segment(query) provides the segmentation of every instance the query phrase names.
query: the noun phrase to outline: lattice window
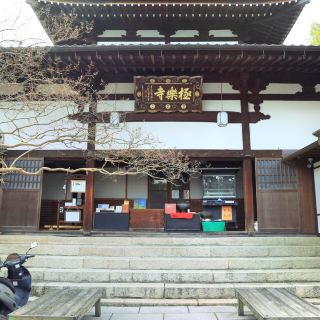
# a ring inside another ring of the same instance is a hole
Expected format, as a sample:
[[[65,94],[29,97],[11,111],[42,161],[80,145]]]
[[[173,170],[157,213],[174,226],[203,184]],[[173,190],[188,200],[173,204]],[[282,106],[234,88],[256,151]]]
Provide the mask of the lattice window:
[[[3,189],[14,189],[35,190],[39,190],[41,186],[41,175],[30,176],[28,175],[24,175],[13,173],[4,175]],[[35,172],[43,166],[43,159],[21,159],[16,162],[15,166],[19,168],[23,168],[29,172]],[[9,166],[14,160],[7,160]]]
[[[257,188],[260,190],[286,190],[297,189],[297,177],[295,167],[284,162],[280,159],[262,159],[256,161],[256,178]]]

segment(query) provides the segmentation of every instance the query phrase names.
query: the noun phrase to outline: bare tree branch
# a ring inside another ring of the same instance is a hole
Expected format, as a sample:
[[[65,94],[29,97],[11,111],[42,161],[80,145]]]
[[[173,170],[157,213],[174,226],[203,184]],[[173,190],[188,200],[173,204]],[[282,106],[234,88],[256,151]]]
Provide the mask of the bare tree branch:
[[[197,171],[197,163],[191,163],[187,157],[181,153],[174,150],[164,151],[159,149],[164,148],[158,138],[143,132],[142,128],[135,128],[126,123],[116,123],[110,122],[110,113],[101,114],[96,110],[100,100],[98,90],[105,87],[106,83],[100,80],[99,66],[91,64],[84,65],[76,61],[62,62],[50,53],[50,48],[33,46],[29,47],[0,47],[0,132],[4,138],[0,142],[0,173],[2,177],[9,173],[17,173],[27,175],[39,175],[44,171],[73,173],[84,172],[99,172],[106,175],[142,174],[162,178],[174,183]],[[27,157],[37,150],[58,149],[60,145],[65,149],[81,150],[84,156],[96,160],[98,168],[51,168],[45,165],[35,172],[31,172],[17,165],[20,159]],[[68,15],[64,14],[56,15],[42,11],[40,15],[48,15],[46,28],[52,32],[51,37],[56,42],[61,43],[85,36],[92,31],[92,24],[79,22],[75,14]],[[21,154],[8,164],[5,158],[6,150],[21,150]]]

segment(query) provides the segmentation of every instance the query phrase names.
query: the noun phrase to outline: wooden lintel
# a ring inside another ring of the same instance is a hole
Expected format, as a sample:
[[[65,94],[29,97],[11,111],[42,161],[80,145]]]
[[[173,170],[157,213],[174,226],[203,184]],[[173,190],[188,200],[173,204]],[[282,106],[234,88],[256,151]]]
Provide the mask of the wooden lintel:
[[[293,94],[261,94],[260,92],[259,96],[262,101],[320,101],[320,93],[310,94],[299,93]],[[103,100],[128,100],[126,101],[134,100],[134,94],[107,94],[109,95],[104,94],[99,96]],[[221,93],[210,93],[208,94],[203,94],[202,99],[203,101],[210,100],[221,100]],[[226,93],[222,95],[224,100],[232,100],[239,101],[241,98],[240,93]],[[253,101],[253,95],[248,93],[248,98],[249,102]]]
[[[211,122],[215,123],[217,121],[217,117],[218,111],[207,111],[203,112],[166,112],[168,113],[160,112],[155,113],[145,112],[121,112],[120,122],[125,122]],[[86,113],[81,113],[72,115],[71,119],[80,121],[82,123],[106,123],[110,122],[110,113],[105,112],[101,113],[98,113],[94,115]],[[250,123],[256,123],[262,120],[265,120],[271,117],[260,112],[248,112],[248,118]],[[229,123],[242,123],[242,116],[240,112],[228,112],[229,118]]]
[[[319,92],[312,94],[301,93],[291,94],[259,94],[259,98],[260,96],[262,101],[320,101],[320,93]],[[107,100],[111,101],[118,100],[134,100],[134,94],[123,94],[99,94],[100,100]],[[210,93],[208,94],[203,94],[202,99],[203,101],[210,100],[221,100],[221,93]],[[223,96],[224,100],[230,100],[239,101],[241,97],[239,93],[224,93]],[[10,96],[0,95],[0,101],[14,102],[19,101],[19,96],[12,95]],[[249,101],[252,101],[252,94],[248,94]],[[55,97],[48,97],[48,101],[52,101],[57,99],[52,99]],[[85,118],[85,112],[84,115]],[[94,121],[94,119],[91,120]]]

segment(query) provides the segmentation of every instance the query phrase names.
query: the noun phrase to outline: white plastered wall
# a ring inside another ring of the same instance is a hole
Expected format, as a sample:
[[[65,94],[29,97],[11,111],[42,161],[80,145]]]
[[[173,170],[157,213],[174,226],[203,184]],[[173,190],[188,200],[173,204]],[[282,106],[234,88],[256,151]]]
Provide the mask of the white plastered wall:
[[[313,142],[314,140],[313,132],[319,129],[320,125],[320,101],[265,101],[261,106],[261,112],[270,115],[271,119],[258,122],[258,123],[250,125],[251,145],[252,149],[300,149]],[[253,106],[250,106],[252,112]]]
[[[302,86],[299,84],[294,84],[276,83],[270,83],[265,90],[261,91],[261,94],[294,94],[298,92],[302,92]]]
[[[67,116],[76,112],[76,108],[73,102],[63,101],[65,102],[31,102],[24,104],[13,102],[0,102],[0,131],[4,133],[5,148],[10,149],[30,150],[37,149],[47,150],[62,149],[78,149],[82,150],[86,148],[86,126],[76,121],[69,120]],[[15,126],[19,128],[19,132],[15,130]]]
[[[159,140],[159,145],[157,146],[161,149],[170,149],[174,148],[179,149],[242,149],[242,145],[241,124],[231,124],[224,128],[218,127],[216,123],[178,122],[145,122],[143,123],[131,123],[127,125],[132,128],[141,128],[142,132],[153,136],[155,140]]]
[[[251,135],[252,149],[298,149],[314,141],[311,132],[319,130],[320,102],[274,101],[265,101],[260,108],[263,113],[272,115],[270,120],[263,120],[258,123],[250,125]],[[242,136],[240,124],[230,124],[224,128],[217,127],[216,123],[162,122],[150,122],[146,123],[129,123],[129,127],[137,128],[141,127],[145,133],[150,134],[162,142],[162,148],[194,149],[242,149]],[[134,100],[109,100],[99,102],[97,111],[134,111]],[[293,84],[270,84],[263,93],[273,94],[279,93],[294,94],[300,91],[302,86]],[[134,94],[134,83],[109,83],[102,92],[112,94]],[[67,145],[62,143],[51,143],[42,149],[86,149],[86,143],[79,144],[71,143]],[[203,111],[220,111],[222,107],[220,100],[205,100],[203,104]],[[219,83],[203,83],[203,94],[210,93],[220,94],[221,88]],[[240,112],[240,101],[223,101],[223,109],[227,111]],[[227,83],[223,83],[222,90],[223,94],[230,93],[239,93]],[[53,109],[50,116],[55,119],[61,115],[61,105]],[[5,139],[7,144],[15,143],[17,140],[7,135]],[[67,128],[71,122],[60,124],[61,128]],[[0,112],[1,120],[5,115],[1,107]],[[5,125],[1,124],[0,130],[6,131]],[[320,85],[317,85],[316,90],[320,92]],[[18,90],[15,86],[9,90]],[[82,129],[86,127],[81,125]]]
[[[169,148],[186,149],[242,149],[242,133],[241,124],[230,124],[224,128],[218,127],[216,123],[211,122],[209,118],[207,123],[193,122],[152,122],[130,123],[126,124],[130,128],[141,128],[144,133],[152,136],[161,143],[159,147],[165,149]],[[105,111],[134,112],[134,100],[116,100],[102,101],[98,103],[98,111]],[[222,104],[220,100],[206,100],[202,102],[204,111],[219,111],[221,110],[237,112],[241,111],[240,101],[230,101],[224,100]],[[102,92],[105,94],[134,94],[134,83],[109,83]],[[221,94],[221,84],[217,83],[203,83],[203,94],[210,93]],[[227,83],[222,83],[222,94],[239,92],[234,90],[231,85]],[[103,130],[101,125],[98,130]]]

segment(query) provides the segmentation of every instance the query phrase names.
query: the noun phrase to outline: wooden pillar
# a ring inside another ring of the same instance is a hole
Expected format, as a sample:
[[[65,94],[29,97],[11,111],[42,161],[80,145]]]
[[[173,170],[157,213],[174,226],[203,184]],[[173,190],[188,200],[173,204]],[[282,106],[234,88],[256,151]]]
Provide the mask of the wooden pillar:
[[[241,106],[242,126],[243,147],[244,150],[251,150],[250,131],[249,111],[248,92],[248,88],[247,81],[248,83],[247,77],[244,75],[241,77],[242,81],[240,89],[241,101]]]
[[[253,181],[252,158],[245,158],[243,161],[243,183],[244,199],[245,221],[245,227],[247,232],[254,232],[254,196]],[[241,85],[240,89],[241,101],[242,128],[243,148],[245,153],[251,151],[250,130],[249,108],[248,95],[248,79],[247,75],[242,75],[241,80]]]
[[[253,232],[254,230],[254,191],[253,187],[252,166],[252,162],[251,158],[248,158],[243,160],[243,183],[244,199],[245,221],[245,228],[247,232]]]
[[[92,229],[94,208],[94,184],[95,172],[87,172],[86,179],[86,184],[85,203],[84,214],[83,227],[84,233],[90,233]],[[86,160],[86,168],[95,168],[95,162],[93,157],[95,149],[96,129],[96,123],[88,123],[88,140],[87,147],[88,155],[90,158]],[[95,101],[89,106],[89,110],[92,114],[97,112],[97,102]]]
[[[95,176],[94,172],[87,172],[86,180],[86,184],[85,203],[84,214],[83,229],[85,233],[90,233],[92,229],[93,216],[94,208],[94,180]],[[95,164],[95,163],[94,159],[88,159],[86,162],[86,167],[89,168],[94,168]]]

